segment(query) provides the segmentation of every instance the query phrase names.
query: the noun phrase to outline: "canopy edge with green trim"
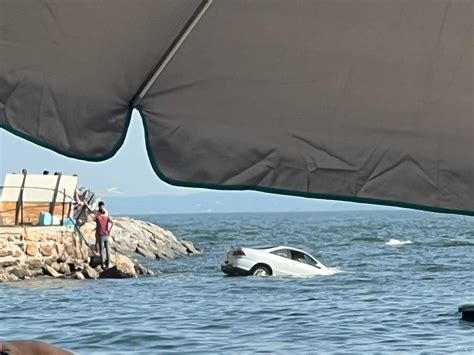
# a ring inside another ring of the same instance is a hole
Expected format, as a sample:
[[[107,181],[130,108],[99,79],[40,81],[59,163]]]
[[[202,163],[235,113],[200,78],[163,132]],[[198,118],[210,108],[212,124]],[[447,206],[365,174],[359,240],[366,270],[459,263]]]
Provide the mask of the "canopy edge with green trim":
[[[148,155],[156,172],[164,180],[175,185],[221,189],[250,189],[301,196],[390,205],[434,211],[474,215],[474,152],[472,11],[474,0],[396,0],[388,2],[376,0],[213,0],[111,0],[66,2],[26,0],[0,0],[0,126],[20,136],[68,156],[93,161],[103,160],[113,155],[123,143],[133,107],[140,110],[145,126]]]

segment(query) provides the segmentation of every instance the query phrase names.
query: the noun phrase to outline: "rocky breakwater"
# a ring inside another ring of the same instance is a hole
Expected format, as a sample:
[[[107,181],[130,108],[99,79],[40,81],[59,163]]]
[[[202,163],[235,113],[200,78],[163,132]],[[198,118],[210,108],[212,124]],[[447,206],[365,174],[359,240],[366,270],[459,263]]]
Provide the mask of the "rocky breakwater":
[[[74,230],[59,226],[33,227],[0,227],[0,281],[13,281],[37,277],[73,278],[77,279],[107,277],[119,278],[153,274],[153,272],[140,265],[133,257],[137,255],[152,259],[171,258],[201,253],[191,242],[180,240],[170,232],[148,222],[126,218],[114,218],[115,225],[112,234],[112,248],[111,267],[104,271],[97,263],[97,258],[92,251],[95,240],[94,223],[88,223],[81,228],[81,235]]]
[[[132,257],[140,256],[151,259],[171,259],[184,256],[201,254],[201,252],[192,242],[179,239],[171,232],[160,227],[152,223],[136,219],[124,217],[113,218],[114,225],[111,234],[112,241],[111,246],[114,252]],[[95,222],[90,222],[82,226],[81,230],[89,243],[94,243],[95,239]]]

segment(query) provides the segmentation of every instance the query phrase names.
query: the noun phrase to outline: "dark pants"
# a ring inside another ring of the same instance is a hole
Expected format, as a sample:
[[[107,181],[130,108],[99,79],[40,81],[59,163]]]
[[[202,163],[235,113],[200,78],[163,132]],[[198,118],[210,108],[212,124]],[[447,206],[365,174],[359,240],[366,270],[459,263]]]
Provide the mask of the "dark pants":
[[[110,245],[109,236],[105,235],[99,237],[100,241],[100,254],[102,266],[105,267],[103,266],[109,267],[110,259]],[[105,249],[105,256],[104,253],[104,247]]]

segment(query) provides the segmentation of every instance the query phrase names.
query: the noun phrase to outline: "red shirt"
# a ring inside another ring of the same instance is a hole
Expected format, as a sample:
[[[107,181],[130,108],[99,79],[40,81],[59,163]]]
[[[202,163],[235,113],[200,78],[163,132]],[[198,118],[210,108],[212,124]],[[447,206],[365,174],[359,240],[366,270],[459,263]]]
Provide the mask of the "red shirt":
[[[107,236],[109,235],[109,231],[108,226],[110,220],[108,216],[104,214],[98,214],[96,217],[96,226],[97,234],[100,236]]]

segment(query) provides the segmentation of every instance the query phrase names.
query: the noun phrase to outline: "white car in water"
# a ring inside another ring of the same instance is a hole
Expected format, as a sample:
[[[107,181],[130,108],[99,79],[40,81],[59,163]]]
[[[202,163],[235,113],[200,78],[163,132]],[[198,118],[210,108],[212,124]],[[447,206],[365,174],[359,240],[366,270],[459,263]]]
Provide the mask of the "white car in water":
[[[279,246],[277,247],[255,247],[251,248],[243,247],[236,247],[227,252],[224,260],[221,264],[221,270],[228,275],[242,275],[265,276],[273,275],[280,276],[300,276],[323,275],[331,275],[338,271],[332,268],[328,268],[309,254],[299,249],[286,246]]]

